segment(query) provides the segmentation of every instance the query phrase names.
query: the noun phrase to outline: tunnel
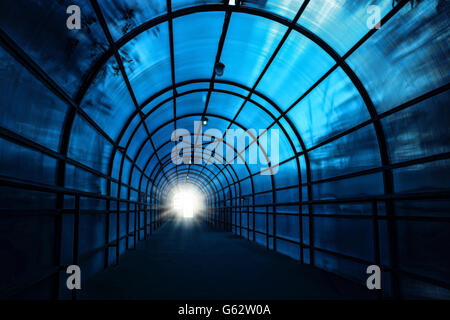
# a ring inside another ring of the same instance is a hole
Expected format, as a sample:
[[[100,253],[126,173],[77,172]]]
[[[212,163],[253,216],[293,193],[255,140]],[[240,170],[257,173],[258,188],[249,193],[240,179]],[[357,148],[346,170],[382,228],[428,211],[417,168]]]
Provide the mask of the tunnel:
[[[0,3],[0,91],[1,103],[0,128],[0,296],[2,300],[67,300],[299,299],[355,300],[450,299],[450,216],[449,1],[441,0],[166,0],[5,0]]]

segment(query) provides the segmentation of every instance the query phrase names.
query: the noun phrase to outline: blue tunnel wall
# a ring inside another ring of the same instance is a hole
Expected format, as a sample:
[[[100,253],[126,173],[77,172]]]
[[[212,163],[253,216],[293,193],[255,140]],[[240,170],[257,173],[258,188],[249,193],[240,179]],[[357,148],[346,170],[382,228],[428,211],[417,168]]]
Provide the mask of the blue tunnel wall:
[[[445,1],[355,1],[333,0],[293,1],[245,1],[233,7],[220,1],[47,1],[15,0],[0,3],[0,81],[1,111],[0,121],[1,255],[1,296],[66,298],[63,267],[78,262],[87,277],[119,261],[120,255],[156,230],[164,218],[166,194],[177,183],[188,182],[197,185],[208,196],[208,219],[234,233],[296,259],[361,283],[365,282],[367,265],[381,265],[388,297],[417,298],[450,298],[449,221],[450,142],[448,28],[449,3]],[[258,164],[173,164],[170,157],[174,142],[170,139],[173,129],[184,128],[194,134],[194,122],[207,117],[209,129],[278,129],[280,133],[278,173],[264,176]],[[73,3],[82,8],[82,29],[66,29],[66,8]],[[381,8],[381,29],[369,29],[366,24],[367,8],[373,2]],[[225,66],[224,74],[218,77],[214,67],[220,60]]]

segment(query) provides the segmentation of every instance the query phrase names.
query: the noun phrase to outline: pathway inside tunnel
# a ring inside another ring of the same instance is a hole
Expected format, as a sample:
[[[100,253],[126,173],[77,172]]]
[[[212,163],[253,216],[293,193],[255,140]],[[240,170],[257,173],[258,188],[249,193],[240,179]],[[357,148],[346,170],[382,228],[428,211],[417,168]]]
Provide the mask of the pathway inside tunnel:
[[[273,252],[228,232],[214,229],[202,222],[195,220],[188,222],[182,219],[170,219],[149,239],[139,242],[136,249],[127,251],[124,255],[119,265],[110,267],[86,280],[83,287],[79,292],[79,299],[173,299],[177,300],[192,299],[370,299],[375,296],[364,287],[309,265],[301,265],[296,261],[286,256]]]

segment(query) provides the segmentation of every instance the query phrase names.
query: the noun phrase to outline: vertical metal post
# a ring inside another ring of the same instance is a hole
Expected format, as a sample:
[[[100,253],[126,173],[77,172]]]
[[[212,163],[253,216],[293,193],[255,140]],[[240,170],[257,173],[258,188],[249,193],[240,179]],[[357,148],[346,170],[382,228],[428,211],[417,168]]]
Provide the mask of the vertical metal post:
[[[120,251],[120,201],[121,200],[117,199],[117,204],[116,213],[117,211],[116,218],[116,265],[120,264],[119,263]]]
[[[150,203],[150,222],[149,220],[150,226],[150,235],[152,235],[153,231],[153,215],[154,209],[153,198],[151,198]]]
[[[75,196],[75,201],[74,222],[74,226],[73,233],[74,231],[73,248],[73,265],[78,265],[79,251],[79,237],[80,205],[80,197],[77,193]],[[72,289],[72,299],[76,301],[77,293],[77,289]]]
[[[242,200],[243,199],[239,198],[239,236],[242,237]]]
[[[134,231],[133,246],[134,250],[136,248],[139,229],[138,223],[137,210],[136,203],[134,203]]]
[[[129,248],[129,222],[130,216],[129,214],[130,210],[130,206],[129,202],[127,202],[127,206],[126,219],[126,250],[130,249]]]
[[[378,212],[378,208],[377,201],[373,201],[372,204],[372,212],[373,234],[373,238],[374,248],[373,246],[374,254],[374,259],[375,265],[380,266],[381,264],[380,246],[379,235],[379,229]],[[382,296],[382,290],[376,290],[378,295],[377,296],[379,300]]]
[[[147,240],[147,221],[148,223],[147,218],[147,204],[145,201],[143,205],[144,211],[144,239]]]
[[[247,205],[247,240],[250,240],[250,226],[249,211],[249,205]]]
[[[237,212],[237,201],[236,199],[233,207],[232,205],[232,210],[235,222],[234,225],[234,230],[236,235],[238,235],[238,229]]]
[[[253,240],[252,238],[253,242],[257,241],[255,239],[255,233],[256,235],[255,228],[255,208],[253,204],[252,209],[253,214],[252,217],[252,222],[253,236]]]
[[[266,249],[269,250],[269,217],[268,213],[269,213],[268,205],[266,205]]]
[[[230,201],[230,207],[228,207],[229,216],[230,226],[229,226],[231,233],[233,230],[233,220],[232,205],[232,201]]]
[[[140,205],[138,201],[136,204],[137,209],[138,221],[138,241],[142,240],[141,239],[141,229],[142,231],[141,224],[141,216]]]
[[[273,223],[273,250],[276,251],[276,214],[275,209],[272,213]]]
[[[105,227],[105,254],[104,252],[105,256],[104,266],[105,270],[108,266],[109,264],[109,254],[110,248],[109,244],[110,240],[109,241],[110,235],[110,201],[108,198],[106,201],[106,215],[105,220],[106,218]]]

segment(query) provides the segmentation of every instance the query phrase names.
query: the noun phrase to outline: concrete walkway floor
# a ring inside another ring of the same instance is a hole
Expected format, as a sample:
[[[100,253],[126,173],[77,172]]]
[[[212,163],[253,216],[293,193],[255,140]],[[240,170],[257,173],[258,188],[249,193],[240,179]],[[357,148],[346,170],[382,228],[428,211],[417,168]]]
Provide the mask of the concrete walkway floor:
[[[250,242],[231,233],[213,229],[201,223],[186,224],[176,220],[170,220],[147,240],[140,242],[135,250],[127,251],[121,258],[120,265],[110,267],[87,280],[79,295],[79,299],[232,299],[367,299],[374,298],[374,294],[363,286],[348,281],[309,265],[300,265],[297,261],[278,253],[267,251],[264,247]]]

